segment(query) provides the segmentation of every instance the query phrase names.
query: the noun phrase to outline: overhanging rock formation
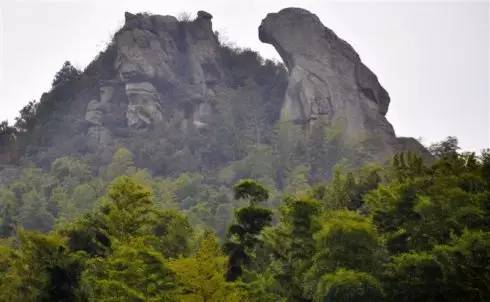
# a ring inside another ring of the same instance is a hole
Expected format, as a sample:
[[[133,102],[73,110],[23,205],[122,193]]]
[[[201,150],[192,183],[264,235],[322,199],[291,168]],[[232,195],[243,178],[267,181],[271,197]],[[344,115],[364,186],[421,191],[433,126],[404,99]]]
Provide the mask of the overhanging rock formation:
[[[309,126],[320,123],[331,129],[335,129],[341,134],[340,144],[361,150],[366,150],[368,157],[377,160],[387,159],[396,152],[408,150],[425,153],[425,149],[414,139],[396,138],[392,125],[385,118],[390,101],[389,95],[379,82],[376,75],[362,63],[359,56],[347,42],[341,39],[331,30],[325,27],[317,16],[302,8],[286,8],[277,13],[268,14],[259,28],[259,37],[262,42],[272,44],[281,56],[289,72],[289,82],[281,112],[281,121],[305,124]]]

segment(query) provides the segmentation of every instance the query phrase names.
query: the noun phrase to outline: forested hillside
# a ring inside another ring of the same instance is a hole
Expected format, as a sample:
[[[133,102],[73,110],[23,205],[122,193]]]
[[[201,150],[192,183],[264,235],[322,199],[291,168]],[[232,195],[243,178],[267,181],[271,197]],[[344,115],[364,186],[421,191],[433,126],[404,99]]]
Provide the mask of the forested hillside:
[[[0,300],[5,301],[488,301],[490,280],[490,153],[486,151],[479,157],[469,153],[457,153],[456,139],[450,138],[430,148],[438,160],[430,166],[411,153],[399,153],[388,166],[368,166],[348,172],[339,168],[330,182],[310,187],[300,180],[294,183],[293,193],[269,191],[266,185],[250,179],[239,180],[232,188],[233,196],[201,184],[198,175],[183,175],[175,179],[155,179],[133,166],[127,150],[119,150],[100,178],[91,178],[82,162],[66,158],[56,160],[49,174],[32,167],[24,170],[20,179],[1,191],[2,234],[0,260]],[[239,206],[232,220],[226,219],[227,206],[234,198]],[[191,191],[203,198],[193,204],[186,197]],[[47,221],[56,225],[48,234],[30,230],[34,228],[48,230]],[[221,234],[216,234],[209,226],[215,227]],[[210,212],[217,203],[216,214]]]
[[[187,301],[191,302],[276,301],[300,302],[429,301],[490,301],[490,149],[480,154],[461,152],[454,136],[427,148],[413,138],[397,137],[386,116],[391,98],[349,43],[341,39],[315,15],[301,8],[289,8],[267,15],[258,29],[260,40],[275,47],[285,64],[263,59],[257,52],[229,45],[212,27],[212,15],[200,10],[195,18],[125,13],[125,22],[105,48],[83,71],[66,62],[53,79],[51,90],[24,106],[13,124],[0,122],[0,301]]]

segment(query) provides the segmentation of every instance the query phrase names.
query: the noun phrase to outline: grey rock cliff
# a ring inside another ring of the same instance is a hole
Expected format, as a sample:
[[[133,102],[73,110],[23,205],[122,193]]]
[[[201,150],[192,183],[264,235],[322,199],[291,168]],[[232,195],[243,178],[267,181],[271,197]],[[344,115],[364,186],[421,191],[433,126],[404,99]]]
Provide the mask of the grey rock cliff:
[[[109,61],[112,66],[103,68],[112,72],[108,78],[98,80],[97,84],[89,93],[89,99],[85,101],[88,96],[78,96],[78,102],[85,102],[84,110],[82,119],[85,123],[86,144],[89,150],[97,152],[127,143],[128,129],[141,131],[152,129],[157,123],[168,122],[172,118],[181,119],[182,130],[192,127],[199,129],[206,128],[213,119],[213,108],[210,104],[210,99],[215,95],[214,88],[219,85],[223,86],[225,77],[219,51],[220,45],[212,27],[212,15],[203,11],[199,11],[195,20],[179,21],[173,16],[125,13],[125,24],[115,35],[110,49],[112,56]]]
[[[390,101],[389,95],[379,82],[375,74],[361,62],[360,57],[348,43],[340,38],[331,30],[325,27],[317,16],[304,9],[296,8],[286,8],[277,13],[268,14],[259,27],[259,37],[262,42],[272,44],[281,56],[289,72],[289,82],[281,112],[281,121],[286,122],[313,124],[319,121],[342,132],[342,143],[360,148],[364,145],[373,159],[381,160],[404,148],[402,143],[396,137],[392,126],[385,117]]]
[[[144,128],[162,120],[162,111],[166,109],[163,104],[177,100],[184,107],[184,103],[189,103],[187,110],[192,112],[187,115],[194,116],[199,115],[199,109],[212,93],[211,89],[223,77],[217,54],[219,43],[213,32],[211,23],[212,15],[204,11],[200,11],[196,20],[185,22],[179,22],[174,16],[164,16],[126,13],[126,22],[123,28],[115,37],[117,56],[115,63],[115,68],[119,76],[120,81],[125,84],[127,97],[129,101],[126,115],[128,126],[134,128]],[[167,95],[157,92],[165,90],[170,87],[174,95]]]

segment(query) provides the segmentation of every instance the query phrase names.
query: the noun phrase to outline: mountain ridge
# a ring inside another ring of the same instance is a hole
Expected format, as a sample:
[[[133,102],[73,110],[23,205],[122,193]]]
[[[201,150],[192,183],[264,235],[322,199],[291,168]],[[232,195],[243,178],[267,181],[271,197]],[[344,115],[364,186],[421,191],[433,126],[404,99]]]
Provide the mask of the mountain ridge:
[[[333,166],[347,159],[353,167],[374,161],[385,162],[398,152],[411,151],[430,157],[424,147],[412,138],[397,138],[391,125],[385,118],[390,100],[387,92],[379,83],[376,76],[360,61],[359,56],[351,46],[322,24],[317,16],[303,9],[288,8],[266,17],[259,28],[259,39],[275,46],[287,67],[261,58],[254,51],[233,49],[220,43],[218,33],[213,31],[211,14],[200,10],[194,20],[179,20],[172,16],[125,13],[125,23],[105,50],[81,73],[58,83],[49,93],[43,94],[38,105],[27,110],[26,129],[19,129],[14,147],[3,153],[2,159],[21,158],[47,168],[57,158],[68,155],[86,158],[96,166],[108,163],[117,148],[124,146],[133,152],[138,165],[158,175],[175,175],[187,171],[216,171],[247,157],[251,151],[263,145],[279,153],[278,160],[291,162],[286,170],[293,170],[298,164],[307,163],[312,181],[330,176]],[[279,184],[284,173],[278,171],[271,176]],[[176,161],[183,161],[183,167],[172,167]]]

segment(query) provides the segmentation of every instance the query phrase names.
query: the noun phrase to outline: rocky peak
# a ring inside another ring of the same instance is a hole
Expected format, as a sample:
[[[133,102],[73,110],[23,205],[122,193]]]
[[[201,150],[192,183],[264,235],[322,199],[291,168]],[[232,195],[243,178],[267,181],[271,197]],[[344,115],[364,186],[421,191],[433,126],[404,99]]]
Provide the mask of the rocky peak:
[[[198,106],[207,100],[213,86],[222,76],[217,53],[219,43],[213,32],[211,20],[213,15],[200,10],[196,19],[192,21],[178,21],[174,16],[167,16],[125,13],[125,24],[115,37],[115,44],[117,55],[114,65],[119,80],[125,87],[125,94],[129,102],[126,116],[128,126],[132,128],[145,128],[154,123],[162,120],[162,110],[165,110],[164,103],[177,94],[181,103],[190,103]],[[164,93],[170,86],[173,94]]]
[[[331,30],[325,27],[317,16],[302,8],[287,8],[275,13],[268,14],[259,27],[259,39],[274,46],[282,58],[289,71],[289,82],[281,112],[281,121],[311,124],[320,121],[328,127],[340,131],[344,143],[358,146],[365,145],[378,160],[400,150],[400,141],[396,137],[392,126],[385,118],[390,100],[388,93],[380,84],[375,74],[363,64],[355,50],[345,41],[341,39]]]
[[[182,116],[182,127],[187,127],[189,123],[199,128],[207,127],[203,121],[209,114],[209,96],[214,93],[212,89],[223,77],[218,51],[219,43],[213,31],[211,19],[212,15],[204,11],[199,11],[195,20],[180,21],[172,16],[152,15],[144,13],[133,14],[125,12],[125,24],[115,35],[113,44],[114,54],[113,66],[115,71],[114,78],[99,82],[99,88],[87,103],[84,118],[87,125],[87,146],[93,150],[103,149],[118,141],[113,139],[116,126],[124,132],[124,128],[146,130],[172,116]]]
[[[302,8],[286,8],[277,13],[268,14],[259,28],[259,37],[262,42],[272,44],[281,56],[291,75],[300,70],[306,70],[309,76],[317,76],[318,80],[327,80],[333,86],[342,82],[350,82],[352,90],[359,90],[367,100],[373,102],[370,106],[376,108],[380,114],[385,115],[390,101],[388,94],[378,81],[376,75],[369,70],[361,61],[359,56],[349,44],[340,38],[331,30],[325,27],[317,16]],[[332,96],[324,95],[328,98]]]
[[[297,64],[294,60],[299,56],[315,56],[317,51],[322,48],[321,44],[325,42],[317,38],[323,35],[324,28],[317,16],[301,8],[286,8],[277,13],[270,13],[263,19],[259,29],[259,38],[262,42],[272,44],[281,56],[290,71]],[[308,44],[300,44],[299,41],[303,42]]]
[[[210,20],[214,17],[211,14],[205,11],[200,10],[200,11],[197,12],[197,15],[198,19]]]

